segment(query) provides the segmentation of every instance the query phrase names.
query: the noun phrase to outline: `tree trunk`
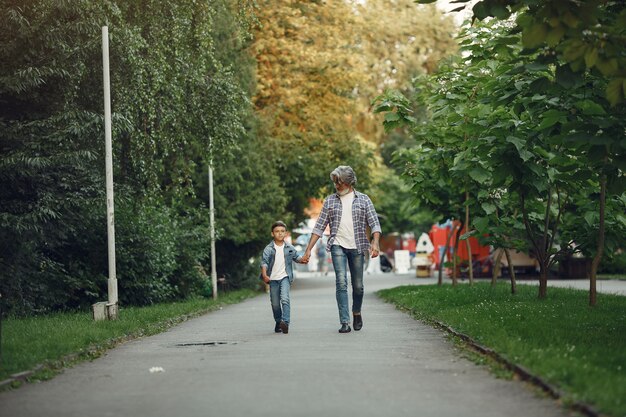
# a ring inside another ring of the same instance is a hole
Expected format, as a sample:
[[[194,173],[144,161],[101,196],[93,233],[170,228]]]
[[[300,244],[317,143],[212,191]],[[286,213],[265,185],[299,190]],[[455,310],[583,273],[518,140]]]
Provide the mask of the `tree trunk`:
[[[469,242],[469,237],[466,241],[466,245],[468,254],[469,278],[469,285],[472,286],[474,282],[473,277],[473,261],[470,240]],[[469,200],[469,194],[466,190],[466,206],[465,219],[466,233],[470,232],[469,231],[469,206],[467,205]]]
[[[444,267],[443,265],[448,253],[450,245],[450,240],[452,235],[454,231],[454,227],[453,224],[450,228],[449,234],[448,232],[447,234],[446,243],[445,245],[444,252],[439,262],[438,281],[438,286],[441,286],[443,281],[442,278],[442,272]]]
[[[525,198],[523,194],[520,194],[521,207],[524,223],[528,238],[530,239],[535,249],[540,266],[539,291],[538,298],[542,299],[546,297],[547,293],[547,280],[549,260],[549,256],[547,248],[547,235],[544,233],[542,245],[540,246],[536,240],[531,228],[525,206]],[[546,216],[548,217],[551,200],[550,191],[547,202]],[[548,221],[546,220],[544,231],[548,229]]]
[[[453,270],[452,285],[455,286],[458,284],[457,274],[458,256],[459,239],[463,226],[463,222],[462,222],[460,220],[458,228],[456,229],[455,244],[454,248],[453,265]]]
[[[504,254],[504,250],[500,250],[495,260],[495,262],[492,269],[492,275],[491,286],[493,287],[497,285],[497,278],[499,277],[501,270],[501,261]]]
[[[516,294],[516,279],[515,275],[514,268],[508,248],[504,248],[504,252],[506,256],[508,265],[510,278],[511,288],[511,292],[512,294]]]
[[[604,251],[605,229],[605,216],[606,194],[606,190],[607,178],[606,174],[602,174],[600,181],[600,196],[599,219],[598,245],[596,254],[591,264],[590,279],[589,304],[591,306],[595,306],[597,302],[596,283],[596,274]]]
[[[540,269],[539,290],[539,296],[537,296],[541,299],[545,299],[547,295],[547,284],[548,272],[548,268],[545,262],[541,261],[543,262],[540,262],[540,266],[541,270]]]

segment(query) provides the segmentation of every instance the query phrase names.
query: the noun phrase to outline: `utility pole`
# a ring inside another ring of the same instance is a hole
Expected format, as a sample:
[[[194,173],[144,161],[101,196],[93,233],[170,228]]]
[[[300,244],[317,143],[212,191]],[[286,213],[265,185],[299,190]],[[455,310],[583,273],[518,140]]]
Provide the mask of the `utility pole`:
[[[108,249],[108,301],[104,307],[101,302],[94,304],[94,319],[106,318],[110,320],[118,318],[118,296],[116,272],[115,245],[114,200],[113,187],[112,150],[111,108],[110,93],[109,58],[109,44],[108,27],[103,25],[102,30],[103,83],[104,95],[105,148],[106,189],[107,207],[107,227]],[[105,308],[104,314],[98,316],[96,310],[97,305]]]
[[[214,208],[213,185],[213,179],[212,158],[209,161],[208,173],[209,189],[209,197],[210,219],[210,237],[211,267],[211,275],[212,289],[213,299],[216,300],[218,295],[217,290],[217,280],[216,265],[215,242],[215,229]]]

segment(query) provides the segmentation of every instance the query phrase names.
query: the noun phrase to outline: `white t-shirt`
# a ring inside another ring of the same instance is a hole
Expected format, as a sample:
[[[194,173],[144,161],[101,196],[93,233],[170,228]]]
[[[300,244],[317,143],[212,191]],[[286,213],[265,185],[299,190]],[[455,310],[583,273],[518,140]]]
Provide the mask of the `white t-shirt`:
[[[287,276],[285,261],[284,251],[285,245],[279,246],[274,243],[274,247],[276,252],[271,274],[270,276],[270,280],[281,280]]]
[[[352,207],[355,195],[354,191],[339,197],[342,204],[342,211],[340,223],[337,232],[334,243],[339,245],[347,249],[357,249],[354,233],[354,227],[352,213]]]

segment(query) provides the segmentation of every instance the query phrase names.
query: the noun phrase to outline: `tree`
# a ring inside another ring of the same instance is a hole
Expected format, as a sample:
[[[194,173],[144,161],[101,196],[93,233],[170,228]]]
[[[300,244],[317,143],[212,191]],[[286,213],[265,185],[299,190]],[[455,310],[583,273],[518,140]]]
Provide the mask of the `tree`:
[[[387,7],[385,2],[375,1],[360,6],[358,2],[332,1],[318,1],[308,2],[265,0],[260,5],[258,16],[260,23],[253,49],[258,61],[258,87],[254,103],[264,122],[264,134],[268,136],[269,154],[276,155],[275,164],[292,175],[283,176],[282,181],[290,197],[289,210],[300,218],[311,194],[318,197],[330,189],[328,173],[339,164],[352,166],[359,175],[359,182],[367,187],[374,183],[369,171],[376,170],[375,147],[383,141],[382,131],[370,111],[370,102],[379,92],[380,87],[391,82],[406,87],[411,76],[434,67],[435,60],[455,49],[452,39],[453,27],[431,8],[422,10],[407,0],[397,2],[398,7]]]
[[[1,139],[0,179],[1,291],[8,309],[16,315],[87,306],[105,292],[106,250],[103,185],[102,139],[101,25],[110,25],[112,95],[118,250],[121,301],[127,303],[144,304],[202,293],[206,280],[203,265],[208,257],[206,225],[207,211],[197,193],[203,184],[195,179],[196,169],[204,169],[210,157],[224,161],[251,159],[247,151],[259,153],[255,131],[247,130],[254,120],[250,114],[249,87],[251,68],[231,65],[247,51],[243,46],[229,54],[219,53],[233,37],[245,39],[245,25],[235,6],[246,2],[225,0],[206,2],[183,1],[170,4],[154,1],[57,2],[41,0],[26,2],[4,2],[1,7],[0,118]],[[280,198],[269,198],[270,207],[250,205],[238,218],[243,225],[251,223],[247,220],[284,212]],[[265,176],[271,187],[275,170]],[[223,207],[231,204],[228,195]]]
[[[626,23],[626,5],[621,1],[598,0],[574,1],[566,0],[547,2],[539,0],[479,0],[472,8],[473,18],[481,20],[491,17],[506,20],[511,16],[516,16],[516,25],[521,30],[523,46],[530,50],[543,50],[555,55],[560,61],[566,63],[575,73],[593,69],[609,80],[605,91],[608,101],[613,105],[623,102],[626,94],[626,60],[622,52],[626,46],[626,39],[623,35],[623,28]],[[436,0],[416,0],[420,3],[431,3]],[[456,3],[466,3],[471,0],[460,0]],[[457,9],[464,9],[465,5]]]
[[[422,140],[453,152],[454,164],[446,171],[440,173],[445,178],[469,178],[475,183],[474,194],[484,215],[474,219],[475,233],[493,235],[502,224],[502,215],[520,212],[528,243],[541,263],[540,297],[545,297],[547,274],[551,265],[571,250],[565,245],[555,249],[561,218],[575,191],[590,186],[585,181],[592,177],[591,171],[584,169],[583,155],[572,153],[565,143],[574,141],[573,130],[581,127],[575,112],[566,112],[561,109],[579,109],[588,115],[594,106],[580,97],[578,92],[563,87],[563,74],[560,67],[551,67],[546,63],[536,63],[534,55],[518,57],[518,41],[506,26],[498,28],[491,25],[488,32],[480,26],[471,30],[463,46],[467,57],[443,68],[442,72],[433,77],[432,88],[426,84],[424,97],[433,117],[427,125],[419,125],[409,114],[407,106],[390,93],[381,104],[381,109],[396,113],[386,117],[394,124],[405,122],[412,124]],[[517,196],[502,201],[515,204],[515,199],[520,199],[517,205],[506,207],[497,204],[494,195]],[[515,243],[515,237],[503,235],[499,242]],[[419,180],[415,185],[424,196],[423,182]],[[469,135],[470,141],[462,140],[459,131]],[[493,31],[502,34],[493,38]],[[517,225],[508,230],[520,230]],[[475,100],[469,100],[470,91]]]

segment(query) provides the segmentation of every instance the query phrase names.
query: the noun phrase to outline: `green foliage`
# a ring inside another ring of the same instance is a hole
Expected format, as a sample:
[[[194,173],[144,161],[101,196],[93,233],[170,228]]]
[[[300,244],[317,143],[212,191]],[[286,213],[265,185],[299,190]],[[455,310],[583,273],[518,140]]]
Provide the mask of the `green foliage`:
[[[603,94],[612,106],[622,103],[626,96],[626,91],[623,87],[626,82],[626,58],[623,53],[626,46],[626,39],[623,34],[623,29],[626,23],[626,4],[621,1],[590,0],[575,2],[567,2],[532,0],[480,0],[473,5],[473,19],[483,20],[489,17],[506,20],[513,14],[517,14],[515,24],[517,31],[521,31],[523,48],[535,51],[539,50],[558,57],[559,61],[564,62],[575,72],[589,71],[609,82]],[[431,0],[415,0],[420,3],[429,3]],[[456,3],[466,3],[470,0],[460,0]]]
[[[62,2],[39,0],[31,2],[4,2],[0,8],[0,104],[0,150],[0,290],[6,310],[19,314],[84,307],[106,295],[107,264],[103,150],[101,25],[109,25],[110,40],[116,218],[118,243],[117,262],[121,303],[145,304],[189,296],[206,290],[206,268],[208,253],[207,211],[197,194],[196,171],[212,159],[232,158],[233,153],[245,160],[248,150],[244,144],[257,141],[242,120],[255,118],[249,113],[253,63],[245,50],[251,3],[245,0],[208,2],[183,1],[170,4],[156,1]],[[262,208],[251,203],[238,213],[240,223],[231,222],[224,230],[224,235],[239,233],[255,219]],[[263,214],[283,213],[283,206],[276,199],[270,210],[265,206]],[[227,208],[231,201],[227,195],[220,205]]]
[[[124,305],[146,305],[173,299],[175,287],[168,281],[176,268],[176,233],[178,226],[168,208],[158,204],[128,202],[127,204],[118,205],[116,220],[116,249],[117,271],[120,302]]]
[[[599,411],[608,415],[624,415],[626,408],[623,398],[626,376],[623,369],[626,358],[626,319],[623,312],[626,307],[626,298],[618,295],[599,295],[601,301],[594,309],[587,306],[587,296],[584,291],[556,288],[552,288],[547,300],[538,300],[531,285],[518,286],[518,293],[512,296],[509,289],[504,283],[492,289],[487,282],[472,286],[462,286],[454,288],[450,286],[408,286],[380,291],[381,296],[408,311],[417,319],[441,322],[470,337],[480,344],[491,348],[511,362],[519,364],[564,392],[563,400],[567,403],[578,401],[594,405]]]
[[[462,204],[470,207],[474,216],[472,224],[485,244],[533,252],[545,271],[562,256],[576,249],[592,257],[597,248],[593,246],[599,227],[598,205],[592,198],[598,196],[601,176],[606,176],[609,184],[614,184],[605,217],[612,228],[607,239],[612,250],[624,244],[621,216],[624,174],[619,161],[624,159],[624,109],[611,106],[603,96],[604,80],[593,73],[576,73],[553,55],[522,50],[520,35],[507,24],[490,23],[467,29],[461,38],[462,56],[443,64],[435,75],[418,79],[416,101],[428,110],[429,119],[415,123],[399,116],[413,131],[418,143],[416,147],[396,152],[395,163],[401,167],[417,198],[433,210],[458,218]],[[379,112],[409,107],[401,97],[387,93],[379,98]],[[469,191],[470,199],[462,203],[462,192]],[[581,228],[581,219],[589,224]]]
[[[371,190],[370,195],[375,206],[380,219],[381,227],[383,231],[403,233],[412,232],[419,236],[420,233],[429,231],[432,224],[438,220],[433,213],[426,209],[422,208],[417,204],[409,186],[391,169],[385,167],[380,169],[381,177],[376,179],[377,183]]]

